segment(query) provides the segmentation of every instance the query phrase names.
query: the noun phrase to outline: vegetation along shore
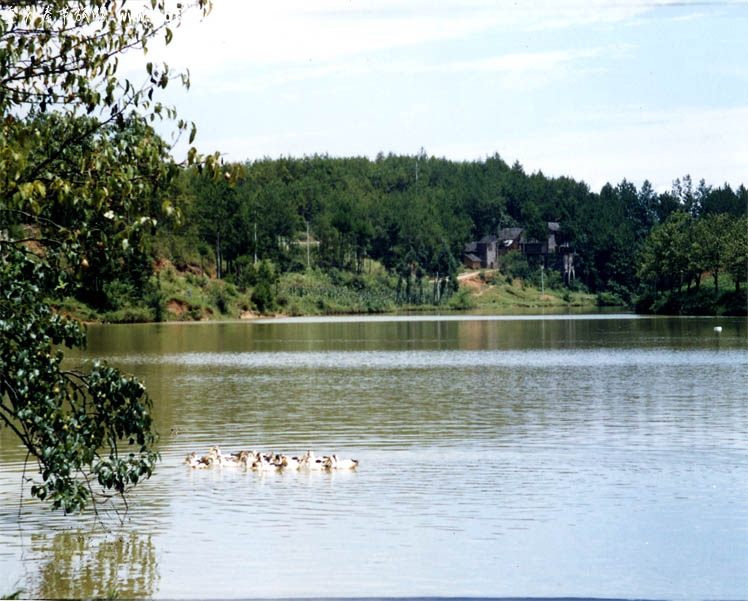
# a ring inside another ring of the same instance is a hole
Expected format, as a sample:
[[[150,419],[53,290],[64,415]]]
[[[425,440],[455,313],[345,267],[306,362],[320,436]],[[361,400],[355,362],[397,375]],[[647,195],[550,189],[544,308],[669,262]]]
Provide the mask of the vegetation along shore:
[[[414,156],[379,155],[376,159],[319,156],[272,159],[221,166],[221,178],[196,167],[178,168],[170,186],[151,191],[138,201],[138,210],[152,217],[132,244],[102,254],[94,238],[83,250],[87,266],[76,274],[82,284],[57,305],[59,310],[87,320],[117,322],[218,319],[280,314],[378,313],[417,309],[509,311],[529,308],[619,306],[645,313],[746,315],[746,274],[748,270],[748,190],[693,183],[689,175],[675,181],[670,191],[658,193],[646,182],[639,188],[625,180],[594,193],[584,182],[525,173],[521,164],[507,165],[498,154],[480,161],[454,162],[421,154]],[[154,132],[135,119],[127,132],[136,139],[155,139]],[[102,220],[105,235],[115,236],[116,219]],[[10,230],[16,238],[31,223],[16,223]]]

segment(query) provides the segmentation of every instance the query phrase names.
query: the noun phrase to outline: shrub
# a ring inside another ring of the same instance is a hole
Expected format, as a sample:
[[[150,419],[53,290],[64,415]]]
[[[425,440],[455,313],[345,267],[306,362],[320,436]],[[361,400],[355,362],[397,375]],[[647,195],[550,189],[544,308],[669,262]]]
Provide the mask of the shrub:
[[[232,289],[235,297],[236,291],[232,285],[230,290],[228,285],[221,282],[211,282],[207,288],[206,292],[209,304],[214,305],[221,314],[226,314],[229,310]]]
[[[623,298],[616,294],[611,292],[600,292],[597,296],[597,305],[601,307],[610,306],[622,306],[627,305]]]
[[[252,301],[260,313],[264,313],[271,312],[274,308],[275,304],[273,292],[271,287],[267,281],[260,281],[252,291]]]
[[[457,310],[466,310],[475,308],[477,306],[477,302],[475,298],[467,288],[460,288],[458,292],[451,297],[447,303],[447,308]]]
[[[152,311],[149,307],[137,306],[138,307],[128,306],[117,310],[106,312],[102,314],[102,321],[112,323],[145,323],[154,321],[154,316]]]
[[[153,321],[160,322],[164,320],[166,311],[164,295],[162,293],[157,287],[150,285],[144,295],[144,300],[147,306],[150,310],[153,316]]]
[[[104,295],[106,308],[110,309],[115,311],[124,307],[132,302],[134,295],[134,288],[130,283],[115,279],[103,283],[102,288]]]

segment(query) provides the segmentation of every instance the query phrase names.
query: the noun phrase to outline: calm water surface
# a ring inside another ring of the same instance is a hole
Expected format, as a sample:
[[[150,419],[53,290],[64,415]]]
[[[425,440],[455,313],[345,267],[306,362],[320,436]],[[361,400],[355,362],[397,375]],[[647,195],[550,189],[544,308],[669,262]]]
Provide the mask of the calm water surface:
[[[107,513],[108,531],[96,526],[90,515],[66,519],[27,499],[19,507],[23,453],[7,431],[0,432],[0,595],[22,587],[28,595],[51,598],[104,596],[174,598],[341,596],[581,596],[668,599],[748,599],[748,332],[744,319],[578,317],[299,319],[230,323],[90,327],[88,352],[71,355],[71,364],[98,356],[144,379],[154,400],[163,458],[155,476],[136,490],[123,524]],[[249,448],[301,454],[307,449],[359,458],[359,470],[348,473],[257,473],[223,469],[193,471],[180,462],[188,452],[217,444],[225,450]]]

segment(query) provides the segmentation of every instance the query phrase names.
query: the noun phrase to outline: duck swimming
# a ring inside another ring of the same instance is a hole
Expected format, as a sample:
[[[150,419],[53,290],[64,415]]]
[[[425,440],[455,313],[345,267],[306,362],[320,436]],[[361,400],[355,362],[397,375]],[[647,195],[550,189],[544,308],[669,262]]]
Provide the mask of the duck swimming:
[[[317,471],[325,469],[325,461],[329,458],[325,457],[319,457],[315,456],[314,451],[308,450],[305,454],[300,461],[300,469],[307,469],[313,471]]]
[[[300,469],[301,463],[298,457],[289,457],[285,455],[281,455],[281,469],[286,470],[295,471]]]
[[[257,471],[263,472],[272,471],[276,471],[280,469],[281,465],[275,462],[273,457],[269,457],[260,453],[260,457],[251,465],[251,469]]]
[[[359,461],[355,459],[340,459],[334,454],[328,458],[325,462],[325,468],[329,470],[336,469],[355,469],[358,465]]]
[[[310,450],[300,457],[295,456],[291,457],[278,453],[264,453],[251,450],[245,450],[224,454],[216,444],[210,448],[206,456],[200,456],[195,451],[186,456],[183,462],[194,469],[204,469],[214,467],[224,467],[228,468],[241,467],[255,471],[267,472],[272,471],[289,471],[306,470],[313,471],[348,470],[355,469],[360,463],[355,459],[341,459],[335,454],[328,456],[317,456]]]
[[[213,466],[215,462],[214,457],[210,455],[201,457],[197,455],[197,453],[193,452],[185,458],[184,463],[188,464],[191,468],[196,469],[205,469]]]

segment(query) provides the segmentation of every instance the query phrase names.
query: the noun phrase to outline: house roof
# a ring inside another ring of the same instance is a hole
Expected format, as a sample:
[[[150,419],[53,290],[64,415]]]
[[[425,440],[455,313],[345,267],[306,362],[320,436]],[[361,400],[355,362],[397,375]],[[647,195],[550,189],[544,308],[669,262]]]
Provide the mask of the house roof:
[[[503,241],[510,240],[516,240],[522,233],[523,229],[518,227],[514,227],[512,228],[504,228],[500,231],[499,235],[499,239]]]

